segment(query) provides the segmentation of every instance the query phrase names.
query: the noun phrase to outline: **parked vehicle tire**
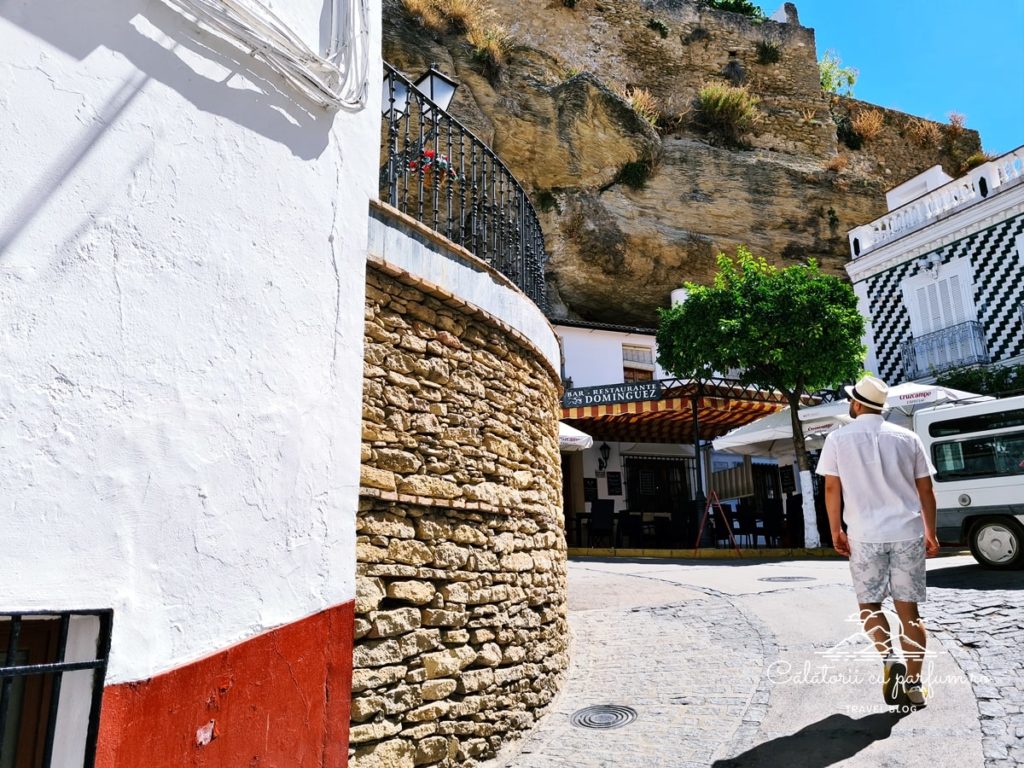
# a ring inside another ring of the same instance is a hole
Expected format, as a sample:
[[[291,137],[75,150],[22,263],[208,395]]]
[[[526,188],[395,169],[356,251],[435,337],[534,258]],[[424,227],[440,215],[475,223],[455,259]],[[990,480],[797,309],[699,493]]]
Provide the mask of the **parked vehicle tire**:
[[[993,569],[1007,569],[1024,567],[1024,529],[1013,519],[1006,517],[988,517],[980,519],[972,525],[968,538],[970,549],[973,556],[983,567]]]

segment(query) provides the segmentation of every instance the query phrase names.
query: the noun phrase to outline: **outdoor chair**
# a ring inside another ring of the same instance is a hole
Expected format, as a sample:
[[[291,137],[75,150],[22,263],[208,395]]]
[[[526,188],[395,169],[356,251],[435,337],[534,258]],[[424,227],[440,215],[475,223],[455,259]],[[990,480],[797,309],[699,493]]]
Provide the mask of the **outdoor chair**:
[[[599,538],[607,542],[607,546],[612,546],[614,527],[614,501],[610,499],[597,499],[591,503],[591,511],[588,535],[588,543],[590,547],[594,546]]]

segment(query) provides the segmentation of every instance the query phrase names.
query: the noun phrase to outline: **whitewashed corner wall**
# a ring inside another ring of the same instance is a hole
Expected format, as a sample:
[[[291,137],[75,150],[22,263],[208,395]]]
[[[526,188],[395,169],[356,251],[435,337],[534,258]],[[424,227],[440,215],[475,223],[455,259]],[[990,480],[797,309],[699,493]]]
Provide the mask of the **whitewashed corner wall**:
[[[376,188],[379,131],[379,87],[361,113],[328,113],[293,99],[268,70],[197,30],[192,22],[157,1],[119,0],[74,4],[45,0],[9,0],[0,5],[0,361],[0,501],[4,534],[0,555],[0,610],[114,607],[114,633],[108,683],[141,679],[354,596],[354,519],[357,503],[367,205]],[[320,30],[323,2],[295,0],[286,13],[306,37]],[[380,82],[379,28],[371,36],[371,85]],[[381,0],[372,0],[369,17],[379,26]]]

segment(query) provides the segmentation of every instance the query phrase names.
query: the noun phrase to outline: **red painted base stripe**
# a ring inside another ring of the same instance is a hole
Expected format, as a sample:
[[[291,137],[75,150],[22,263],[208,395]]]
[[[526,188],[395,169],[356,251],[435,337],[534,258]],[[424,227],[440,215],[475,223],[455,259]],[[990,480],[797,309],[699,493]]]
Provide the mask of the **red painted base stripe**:
[[[193,663],[144,681],[110,686],[105,689],[95,768],[345,768],[347,761],[355,603],[350,602],[268,632]]]

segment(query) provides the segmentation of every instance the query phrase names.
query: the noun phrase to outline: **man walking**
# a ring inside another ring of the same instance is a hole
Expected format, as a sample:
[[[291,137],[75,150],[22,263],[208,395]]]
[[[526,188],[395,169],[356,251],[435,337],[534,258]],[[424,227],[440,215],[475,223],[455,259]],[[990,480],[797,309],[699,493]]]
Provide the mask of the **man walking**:
[[[871,375],[846,389],[851,399],[850,414],[854,421],[827,436],[816,471],[825,477],[825,497],[834,549],[850,559],[850,569],[865,632],[883,656],[883,696],[888,705],[925,706],[920,677],[927,635],[917,608],[926,597],[925,558],[937,555],[939,550],[935,527],[936,506],[931,477],[934,471],[920,439],[914,432],[886,422],[881,416],[888,390],[886,383]],[[894,654],[887,621],[880,604],[891,595],[902,628],[900,638],[906,665]]]

